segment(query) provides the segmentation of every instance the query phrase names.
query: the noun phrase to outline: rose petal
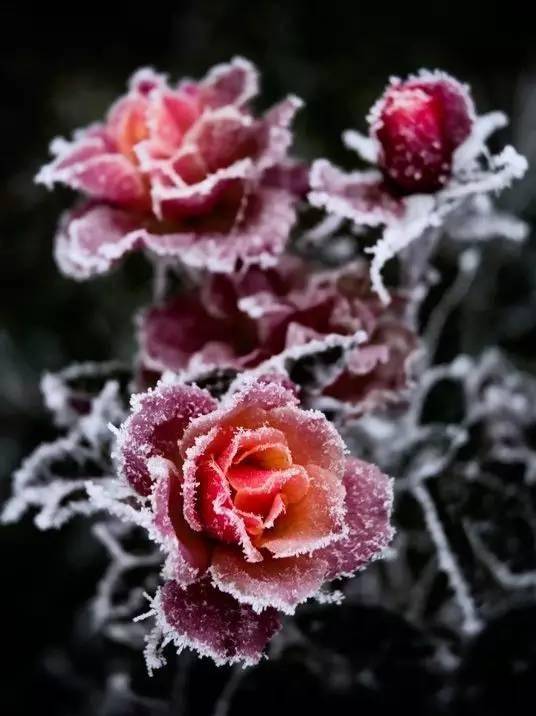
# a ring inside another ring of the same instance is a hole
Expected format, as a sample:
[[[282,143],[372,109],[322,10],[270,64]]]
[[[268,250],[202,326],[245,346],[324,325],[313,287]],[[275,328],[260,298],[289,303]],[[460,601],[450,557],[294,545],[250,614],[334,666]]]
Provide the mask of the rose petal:
[[[59,267],[65,274],[78,279],[84,279],[106,272],[126,253],[146,247],[159,256],[174,256],[189,266],[223,272],[233,271],[238,261],[266,266],[276,263],[278,254],[284,249],[290,229],[295,219],[294,199],[288,193],[276,190],[263,189],[250,198],[253,207],[241,224],[219,232],[198,230],[169,234],[154,234],[145,229],[146,217],[105,206],[87,206],[76,212],[65,216],[56,238],[55,255]]]
[[[55,258],[60,269],[67,275],[77,279],[84,279],[107,272],[124,253],[143,247],[143,235],[136,230],[140,222],[137,217],[124,211],[106,206],[87,205],[75,212],[68,213],[63,217],[55,242]]]
[[[264,150],[259,158],[258,165],[259,170],[263,171],[275,166],[286,160],[287,154],[293,140],[293,135],[289,128],[292,123],[297,112],[303,104],[299,97],[289,96],[269,110],[260,122],[264,135]]]
[[[185,138],[185,142],[196,146],[208,173],[213,173],[218,170],[227,167],[245,157],[255,155],[258,150],[260,141],[259,132],[254,125],[250,116],[231,107],[223,107],[223,108],[205,113],[201,119],[192,128]]]
[[[181,491],[181,483],[182,477],[174,464],[170,461],[160,457],[151,457],[148,462],[148,469],[154,484],[152,492],[152,504],[154,515],[154,523],[161,545],[167,554],[165,573],[181,584],[189,584],[195,581],[206,572],[210,563],[211,545],[205,538],[192,530],[183,518],[183,503]]]
[[[133,163],[123,155],[112,150],[105,136],[94,131],[89,134],[85,134],[73,142],[58,142],[58,155],[54,161],[42,168],[36,178],[37,183],[43,183],[50,189],[54,183],[60,183],[82,192],[92,198],[105,200],[111,203],[126,207],[141,208],[147,206],[147,192],[141,176]]]
[[[181,446],[183,457],[188,452],[198,437],[205,436],[207,443],[199,448],[204,450],[214,438],[217,432],[227,427],[234,427],[244,429],[255,429],[265,427],[267,423],[267,411],[283,406],[295,405],[299,402],[293,390],[282,381],[276,380],[265,381],[261,378],[251,377],[246,373],[241,379],[236,391],[220,404],[219,409],[212,414],[199,417],[192,422],[184,434]],[[214,435],[208,439],[207,435],[213,429]],[[281,430],[285,435],[284,425]]]
[[[206,579],[205,580],[183,588],[173,582],[165,583],[160,592],[160,600],[168,634],[179,650],[185,647],[192,648],[201,655],[210,657],[218,664],[242,662],[249,665],[256,663],[261,658],[264,647],[280,628],[280,621],[275,609],[267,609],[261,614],[256,614],[249,606],[239,603],[228,595],[214,588]]]
[[[229,485],[221,470],[214,461],[204,460],[197,467],[195,474],[197,493],[194,499],[199,513],[199,520],[204,532],[208,532],[219,541],[238,545],[242,548],[244,557],[248,561],[258,561],[262,559],[261,555],[253,546],[243,518],[234,508]],[[185,488],[192,486],[185,495],[185,499],[190,500],[194,487],[189,479],[190,470],[185,467]],[[186,518],[192,513],[189,508],[185,513]],[[197,519],[192,525],[197,525]]]
[[[306,466],[313,464],[341,478],[343,473],[345,444],[335,428],[319,411],[303,410],[292,406],[274,407],[267,416],[267,421],[269,425],[284,432],[294,462]]]
[[[217,404],[209,393],[194,386],[182,385],[160,385],[155,390],[135,397],[132,415],[121,425],[116,451],[121,473],[140,494],[146,495],[150,494],[152,481],[147,464],[148,459],[153,456],[165,457],[173,462],[180,460],[178,443],[191,420],[214,410]]]
[[[372,335],[373,343],[360,347],[349,354],[347,363],[338,375],[334,375],[332,381],[324,387],[323,394],[334,398],[344,403],[347,415],[355,416],[385,405],[403,400],[410,381],[410,364],[417,353],[418,343],[416,335],[400,320],[384,320]]]
[[[267,186],[286,190],[299,197],[305,198],[311,189],[310,182],[310,167],[302,162],[290,160],[285,160],[269,167],[265,172],[263,176],[263,183]]]
[[[245,562],[239,551],[231,547],[217,546],[214,551],[212,564],[210,570],[215,585],[220,589],[230,594],[240,601],[251,605],[255,611],[261,611],[266,608],[273,607],[291,615],[298,604],[315,595],[325,580],[327,564],[321,557],[312,558],[306,555],[277,559],[268,558],[256,563]]]
[[[303,499],[309,488],[309,476],[303,467],[295,465],[287,469],[281,470],[253,470],[248,467],[230,469],[227,476],[230,483],[237,492],[234,498],[234,504],[239,509],[251,513],[265,515],[274,509],[274,502],[281,494],[286,499],[282,506],[291,505]]]
[[[248,209],[245,213],[244,218],[231,227],[218,231],[200,228],[189,232],[159,235],[145,233],[144,244],[157,255],[178,257],[187,265],[196,268],[204,268],[210,271],[226,273],[234,271],[239,260],[243,261],[246,265],[258,264],[265,268],[276,264],[279,254],[283,251],[288,239],[290,230],[295,220],[295,198],[287,192],[275,189],[261,188],[248,198]],[[220,180],[214,174],[210,181]]]
[[[315,553],[315,554],[328,562],[329,567],[327,579],[351,575],[364,566],[372,559],[378,557],[391,541],[394,533],[390,520],[393,498],[392,481],[375,466],[355,458],[347,459],[344,483],[346,490],[346,520],[348,527],[348,534],[342,539]]]
[[[173,154],[182,141],[185,135],[199,117],[202,110],[197,96],[191,93],[176,91],[171,91],[166,89],[153,94],[148,110],[147,121],[150,139],[151,152],[161,157]]]
[[[340,538],[345,520],[345,490],[339,476],[310,464],[306,471],[311,479],[307,493],[301,500],[287,505],[285,514],[281,517],[270,531],[264,533],[255,543],[257,547],[267,549],[278,558],[301,554],[321,548]]]
[[[291,457],[286,446],[284,433],[267,427],[263,427],[256,430],[239,430],[232,432],[229,436],[229,440],[224,449],[218,456],[217,460],[223,472],[227,473],[232,464],[238,464],[253,455],[259,455],[259,450],[263,453],[271,448],[277,449],[277,453],[271,457],[279,462],[275,464],[271,463],[264,467],[289,467],[291,463]]]
[[[204,103],[211,107],[230,105],[243,106],[258,93],[258,74],[254,66],[248,61],[240,57],[236,57],[229,63],[215,66],[200,84],[201,93]]]
[[[209,315],[202,304],[193,296],[181,294],[161,305],[153,306],[142,315],[139,324],[139,340],[143,362],[146,366],[159,371],[172,370],[177,372],[186,368],[192,358],[210,344],[220,343],[225,345],[228,338],[228,327],[226,323]],[[232,355],[227,357],[232,360]],[[231,347],[228,353],[232,353]]]

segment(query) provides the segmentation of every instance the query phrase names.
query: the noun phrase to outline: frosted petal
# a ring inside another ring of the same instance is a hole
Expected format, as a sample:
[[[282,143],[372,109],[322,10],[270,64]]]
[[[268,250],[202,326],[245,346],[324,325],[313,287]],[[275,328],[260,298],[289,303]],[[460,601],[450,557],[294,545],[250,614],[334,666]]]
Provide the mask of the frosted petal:
[[[121,473],[140,494],[149,495],[152,482],[147,463],[148,459],[153,456],[165,457],[173,462],[179,460],[179,440],[192,419],[215,409],[216,403],[209,393],[194,386],[176,384],[174,385],[160,385],[154,390],[135,397],[132,414],[122,425],[119,433],[116,452]]]
[[[315,595],[325,580],[327,564],[321,557],[312,558],[307,555],[277,559],[266,559],[261,562],[253,563],[244,562],[239,552],[230,547],[218,546],[215,550],[210,571],[214,582],[218,588],[232,595],[239,601],[251,605],[255,611],[260,612],[265,608],[273,607],[291,615],[298,604]]]
[[[348,534],[340,540],[314,554],[327,561],[329,566],[326,579],[332,579],[338,576],[349,576],[366,565],[370,560],[379,557],[384,549],[388,546],[393,536],[393,529],[390,523],[393,496],[391,480],[382,473],[376,466],[354,458],[347,459],[344,483],[346,490],[346,519]]]
[[[219,665],[227,663],[255,664],[260,658],[267,643],[280,628],[279,617],[274,609],[265,610],[262,614],[257,614],[248,606],[238,602],[230,596],[214,588],[206,579],[183,589],[174,582],[169,582],[162,587],[157,604],[159,621],[164,633],[164,637],[172,641],[179,651],[186,647],[193,649],[203,656],[209,656]]]

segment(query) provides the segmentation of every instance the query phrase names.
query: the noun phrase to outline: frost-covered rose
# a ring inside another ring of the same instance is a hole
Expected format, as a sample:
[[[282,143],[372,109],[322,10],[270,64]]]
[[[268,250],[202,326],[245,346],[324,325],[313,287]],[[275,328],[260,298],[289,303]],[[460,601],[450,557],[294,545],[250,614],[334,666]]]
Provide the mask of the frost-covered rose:
[[[446,184],[451,173],[453,153],[469,135],[475,117],[472,101],[466,89],[455,80],[445,75],[440,77],[420,77],[404,82],[396,79],[387,89],[384,95],[373,109],[370,116],[371,135],[377,139],[380,147],[379,164],[383,171],[385,179],[392,187],[393,191],[404,193],[431,192]]]
[[[161,384],[154,390],[136,397],[131,415],[120,429],[117,453],[121,473],[140,496],[150,499],[153,536],[167,555],[164,572],[167,581],[152,603],[161,629],[179,648],[188,645],[220,662],[231,661],[255,662],[279,625],[278,612],[292,614],[298,604],[318,594],[323,584],[340,576],[352,574],[381,553],[392,537],[390,518],[392,493],[390,481],[374,466],[345,455],[345,447],[337,431],[320,412],[302,410],[293,391],[277,376],[243,380],[240,388],[218,402],[202,389],[182,384]]]
[[[409,360],[417,346],[417,338],[405,316],[407,304],[402,295],[396,295],[390,306],[385,307],[371,288],[366,264],[354,263],[341,270],[312,272],[298,259],[287,257],[278,266],[268,271],[261,271],[255,268],[235,277],[207,276],[201,289],[180,294],[144,312],[138,325],[142,367],[157,374],[167,370],[175,372],[213,367],[241,369],[254,367],[285,350],[333,335],[350,336],[361,330],[367,335],[366,341],[347,353],[345,361],[327,375],[321,392],[325,403],[337,403],[353,415],[396,399],[407,385]]]
[[[371,272],[374,287],[386,303],[389,299],[380,275],[383,264],[432,227],[438,227],[462,202],[508,186],[513,179],[520,178],[526,170],[526,161],[511,147],[506,147],[499,155],[492,156],[485,144],[490,133],[506,124],[506,116],[497,112],[477,117],[468,88],[444,72],[422,71],[406,80],[393,79],[368,115],[369,133],[366,137],[353,130],[344,133],[343,138],[346,145],[375,167],[366,171],[344,172],[323,158],[313,163],[310,176],[311,190],[309,200],[315,206],[325,208],[329,213],[362,226],[385,226],[383,236],[371,251],[374,255]]]
[[[131,79],[128,93],[113,104],[104,122],[76,132],[72,141],[57,139],[50,146],[55,159],[38,173],[37,181],[49,187],[60,182],[86,195],[88,202],[63,218],[56,242],[56,259],[64,272],[80,280],[107,270],[126,252],[144,247],[158,256],[176,257],[188,265],[219,271],[232,271],[238,261],[268,265],[282,251],[295,218],[296,192],[306,191],[300,166],[291,164],[286,157],[292,138],[289,128],[300,101],[290,96],[258,119],[251,113],[250,102],[258,92],[256,69],[246,61],[237,57],[229,64],[217,66],[201,81],[185,80],[171,87],[165,77],[147,69],[138,71]]]

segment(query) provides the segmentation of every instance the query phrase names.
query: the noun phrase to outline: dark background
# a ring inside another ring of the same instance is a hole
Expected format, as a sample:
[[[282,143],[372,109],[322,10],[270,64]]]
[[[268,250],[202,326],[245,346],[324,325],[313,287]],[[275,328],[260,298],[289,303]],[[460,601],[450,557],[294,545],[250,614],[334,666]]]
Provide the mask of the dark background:
[[[25,2],[1,4],[0,27],[0,499],[9,493],[9,476],[25,454],[54,433],[39,399],[39,375],[77,360],[129,357],[133,346],[131,315],[148,299],[147,269],[134,259],[113,275],[82,285],[60,276],[52,260],[52,239],[59,212],[70,204],[68,193],[48,194],[31,179],[46,158],[49,139],[99,118],[137,67],[150,64],[174,77],[202,75],[212,65],[240,53],[255,62],[262,72],[262,106],[292,91],[307,102],[298,121],[296,151],[307,158],[326,155],[347,166],[353,161],[340,144],[340,131],[352,126],[365,130],[364,115],[392,73],[402,75],[422,67],[439,67],[472,84],[479,110],[504,109],[514,120],[501,138],[514,141],[522,152],[536,154],[536,32],[527,8],[514,3],[460,2],[398,3],[394,9],[382,2],[281,2],[259,0],[111,3],[104,7],[88,3],[37,10]],[[12,716],[17,714],[138,713],[133,705],[107,712],[99,700],[108,666],[123,657],[84,637],[76,614],[91,594],[105,560],[100,548],[89,540],[82,525],[73,524],[58,533],[38,533],[27,517],[21,524],[0,530],[2,666],[0,670],[0,713]],[[465,668],[480,685],[476,702],[462,674],[456,699],[461,713],[528,713],[536,682],[526,670],[519,674],[510,668],[518,651],[534,654],[536,637],[535,611],[529,608],[509,616],[483,637]],[[533,369],[536,332],[531,321],[501,335],[501,311],[535,303],[534,239],[509,261],[505,282],[481,281],[482,293],[474,296],[475,348],[497,341],[519,365]],[[339,707],[374,714],[390,706],[430,714],[426,693],[441,690],[413,660],[406,624],[393,624],[394,655],[386,659],[386,672],[395,674],[388,696],[356,696]],[[530,221],[534,218],[536,189],[530,176],[503,201]],[[268,689],[297,690],[302,678],[290,670],[286,676],[275,668],[274,674],[262,677]],[[364,634],[365,643],[375,643],[370,624],[388,632],[390,621],[368,614],[348,627]],[[304,680],[302,696],[311,707],[326,697]],[[197,675],[201,691],[223,678],[207,668]],[[143,683],[141,657],[135,655],[134,667]],[[253,690],[244,703],[253,708],[258,697]],[[188,706],[193,713],[203,713],[204,703]]]

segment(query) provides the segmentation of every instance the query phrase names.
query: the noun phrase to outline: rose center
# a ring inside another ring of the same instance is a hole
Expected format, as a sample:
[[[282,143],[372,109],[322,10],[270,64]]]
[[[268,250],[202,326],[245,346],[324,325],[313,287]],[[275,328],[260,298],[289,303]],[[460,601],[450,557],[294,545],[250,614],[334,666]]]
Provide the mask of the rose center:
[[[266,426],[252,430],[234,429],[224,435],[220,435],[211,458],[204,463],[201,470],[201,509],[203,522],[207,530],[219,539],[237,544],[240,540],[238,525],[242,524],[252,539],[259,538],[265,531],[273,528],[279,520],[283,519],[289,505],[301,501],[309,489],[309,476],[301,465],[294,464],[291,453],[284,435],[281,431]]]

